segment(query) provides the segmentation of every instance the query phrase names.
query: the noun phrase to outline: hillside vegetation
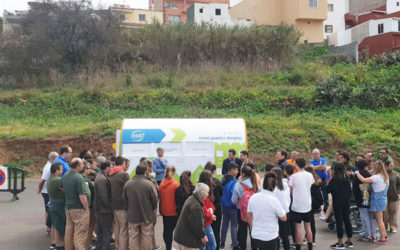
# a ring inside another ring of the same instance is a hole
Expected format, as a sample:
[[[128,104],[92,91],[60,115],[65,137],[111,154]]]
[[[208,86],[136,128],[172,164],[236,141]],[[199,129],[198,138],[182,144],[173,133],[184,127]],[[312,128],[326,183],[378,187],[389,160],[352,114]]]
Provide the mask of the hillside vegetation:
[[[316,47],[310,50],[299,51],[293,61],[280,71],[266,73],[260,70],[248,70],[244,67],[189,67],[172,70],[159,70],[151,65],[137,65],[128,72],[113,75],[108,73],[87,78],[86,87],[81,83],[68,83],[49,88],[24,90],[4,90],[0,95],[0,135],[3,139],[19,137],[40,137],[66,135],[85,135],[94,133],[104,135],[113,135],[120,126],[123,118],[182,118],[243,117],[248,125],[249,151],[263,153],[282,148],[289,150],[309,151],[312,147],[320,147],[330,151],[340,147],[355,152],[386,145],[396,152],[400,151],[400,113],[399,109],[400,87],[400,64],[376,60],[366,63],[356,64],[336,61],[347,61],[342,58],[329,54],[325,47]]]

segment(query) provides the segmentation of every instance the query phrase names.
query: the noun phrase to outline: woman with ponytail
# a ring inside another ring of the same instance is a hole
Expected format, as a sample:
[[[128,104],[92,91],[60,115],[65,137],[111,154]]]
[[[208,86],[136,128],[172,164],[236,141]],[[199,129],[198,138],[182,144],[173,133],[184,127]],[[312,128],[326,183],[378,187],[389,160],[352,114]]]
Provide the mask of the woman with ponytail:
[[[175,192],[179,185],[174,179],[175,173],[176,171],[174,166],[167,166],[165,170],[165,174],[164,178],[160,184],[159,189],[160,208],[160,212],[163,217],[163,236],[166,247],[167,250],[171,250],[172,248],[173,231],[174,231],[178,218],[175,200]]]
[[[371,177],[365,178],[357,171],[355,173],[360,181],[364,183],[370,183],[372,187],[372,191],[370,202],[370,211],[374,212],[376,222],[377,222],[380,233],[380,239],[376,240],[375,243],[384,244],[387,242],[388,237],[384,223],[383,217],[383,213],[386,209],[387,201],[387,193],[389,185],[389,179],[384,163],[379,160],[375,162],[373,175]]]
[[[254,244],[255,249],[279,250],[279,230],[278,219],[285,222],[287,219],[286,213],[278,199],[273,193],[277,184],[277,176],[274,171],[266,173],[263,182],[263,190],[259,193],[255,194],[250,198],[248,206],[247,220],[250,228],[252,241]]]
[[[259,187],[257,182],[256,171],[248,166],[244,166],[241,170],[241,180],[236,184],[234,192],[232,196],[232,203],[237,204],[238,210],[238,220],[239,224],[238,231],[238,238],[240,249],[246,249],[247,241],[247,237],[248,225],[246,216],[247,214],[247,208],[249,200],[251,196],[259,191]],[[256,249],[253,239],[251,242],[252,249]]]
[[[175,200],[177,211],[178,216],[179,216],[182,210],[184,204],[187,198],[192,194],[194,190],[194,186],[191,180],[191,172],[189,171],[183,171],[180,176],[180,186],[176,189],[175,194]]]
[[[276,167],[272,169],[272,172],[276,174],[276,185],[273,191],[274,196],[277,198],[285,211],[286,215],[289,213],[289,208],[291,200],[290,195],[290,189],[288,185],[287,179],[282,178],[284,175],[282,170],[280,167]],[[284,250],[289,250],[290,248],[289,235],[289,223],[286,221],[279,221],[279,235],[282,241]]]

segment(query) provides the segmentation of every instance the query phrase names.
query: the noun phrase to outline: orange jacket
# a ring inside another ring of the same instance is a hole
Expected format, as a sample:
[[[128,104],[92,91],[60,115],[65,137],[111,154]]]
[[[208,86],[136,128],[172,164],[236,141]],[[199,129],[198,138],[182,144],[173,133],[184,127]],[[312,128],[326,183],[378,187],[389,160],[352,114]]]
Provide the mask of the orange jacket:
[[[294,170],[294,174],[298,172],[298,170],[295,163],[292,159],[290,159],[286,161],[293,166]]]
[[[179,185],[173,178],[168,178],[170,179],[164,179],[160,184],[159,189],[160,207],[160,211],[163,216],[177,216],[175,198],[175,192]]]

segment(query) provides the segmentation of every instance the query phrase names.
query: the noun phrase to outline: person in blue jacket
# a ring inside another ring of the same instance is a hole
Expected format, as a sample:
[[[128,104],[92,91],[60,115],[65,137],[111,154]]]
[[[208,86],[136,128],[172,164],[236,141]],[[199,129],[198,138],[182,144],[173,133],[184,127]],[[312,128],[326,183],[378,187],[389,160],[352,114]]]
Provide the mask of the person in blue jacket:
[[[61,163],[62,165],[63,170],[62,173],[61,178],[68,172],[70,171],[70,167],[68,163],[69,159],[70,161],[72,157],[72,148],[69,146],[63,146],[60,150],[59,155],[54,162],[55,163]]]
[[[239,166],[231,162],[227,167],[227,174],[222,178],[223,194],[221,199],[222,207],[222,219],[221,238],[220,249],[224,249],[229,223],[231,223],[231,236],[233,248],[235,250],[239,248],[237,235],[238,221],[237,210],[236,205],[232,203],[231,199],[234,192],[237,181],[236,177],[239,171]]]
[[[156,180],[158,184],[159,186],[164,177],[165,172],[165,168],[168,166],[168,162],[165,158],[164,160],[164,149],[160,147],[156,149],[157,153],[157,157],[153,160],[153,171],[155,172],[156,176]]]

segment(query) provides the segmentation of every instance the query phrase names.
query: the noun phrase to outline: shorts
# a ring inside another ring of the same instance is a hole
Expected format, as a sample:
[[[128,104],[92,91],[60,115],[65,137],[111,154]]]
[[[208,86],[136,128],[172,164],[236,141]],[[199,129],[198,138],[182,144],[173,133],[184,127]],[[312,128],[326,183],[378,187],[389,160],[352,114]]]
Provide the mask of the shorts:
[[[308,223],[312,222],[311,221],[311,216],[315,216],[310,212],[312,211],[305,213],[300,213],[292,211],[291,210],[292,215],[292,219],[294,223],[299,223],[299,224],[303,222]]]

